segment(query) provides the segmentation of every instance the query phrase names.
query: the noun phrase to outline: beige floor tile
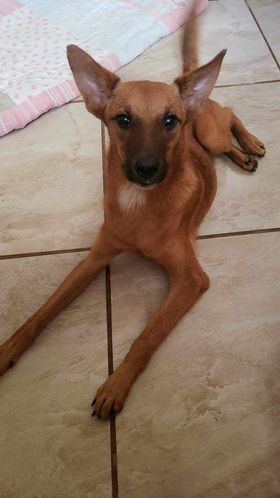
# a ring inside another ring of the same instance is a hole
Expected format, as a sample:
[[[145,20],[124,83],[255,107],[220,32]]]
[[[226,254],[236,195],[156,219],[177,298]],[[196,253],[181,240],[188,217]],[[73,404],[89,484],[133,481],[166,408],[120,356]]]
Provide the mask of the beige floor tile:
[[[225,156],[219,158],[215,160],[218,179],[218,189],[216,198],[213,205],[201,227],[200,233],[205,234],[278,227],[280,226],[280,199],[279,194],[280,174],[279,163],[280,147],[279,140],[280,118],[280,83],[268,83],[270,84],[215,89],[212,95],[213,99],[232,108],[241,119],[250,132],[254,134],[265,143],[267,150],[266,156],[259,161],[259,168],[255,174],[247,173],[234,164]]]
[[[276,269],[279,262],[280,236],[276,233],[200,241],[199,248],[203,266],[211,278],[212,286],[192,311],[186,316],[163,344],[135,385],[122,412],[117,419],[117,431],[120,498],[171,498],[277,498],[280,493],[279,470],[279,385],[279,280]],[[112,266],[113,316],[114,353],[116,366],[153,311],[157,308],[165,293],[166,283],[161,271],[151,263],[133,255],[121,255]]]
[[[0,482],[0,498],[111,498],[110,455],[109,426],[90,417],[90,403],[97,387],[105,380],[107,372],[107,357],[104,273],[82,296],[54,321],[36,341],[30,350],[25,353],[16,366],[1,378],[0,387],[0,459],[1,463]],[[83,254],[59,255],[0,261],[1,281],[1,296],[0,335],[1,342],[6,338],[37,309],[68,273],[82,258]]]
[[[1,172],[0,250],[0,254],[21,253],[90,246],[103,218],[102,201],[102,178],[100,122],[87,112],[83,104],[74,103],[48,113],[29,125],[24,129],[10,134],[2,138],[0,142]]]
[[[280,42],[279,31],[280,9],[280,4],[279,0],[248,0],[254,14],[262,30],[270,45],[270,46],[279,62],[280,64]]]
[[[228,49],[217,84],[232,84],[244,82],[252,82],[279,78],[279,71],[261,35],[255,22],[243,0],[217,0],[209,3],[208,9],[201,15],[200,42],[201,63],[207,62],[223,48]],[[179,50],[181,30],[159,41],[140,56],[117,72],[122,78],[131,80],[144,79],[161,80],[170,83],[181,72],[181,62]]]

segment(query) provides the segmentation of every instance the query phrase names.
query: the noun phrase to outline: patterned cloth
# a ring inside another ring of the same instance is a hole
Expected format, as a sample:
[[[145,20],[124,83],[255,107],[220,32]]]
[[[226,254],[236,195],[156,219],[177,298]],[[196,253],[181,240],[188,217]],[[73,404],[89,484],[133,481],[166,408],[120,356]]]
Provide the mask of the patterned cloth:
[[[0,82],[0,137],[11,131],[22,127],[50,109],[64,104],[76,98],[79,94],[67,62],[66,53],[66,46],[71,43],[76,44],[88,52],[101,64],[113,71],[130,61],[159,39],[176,30],[183,23],[190,5],[190,0],[25,0],[0,0],[0,59],[1,63]],[[199,0],[197,14],[206,8],[208,0]]]

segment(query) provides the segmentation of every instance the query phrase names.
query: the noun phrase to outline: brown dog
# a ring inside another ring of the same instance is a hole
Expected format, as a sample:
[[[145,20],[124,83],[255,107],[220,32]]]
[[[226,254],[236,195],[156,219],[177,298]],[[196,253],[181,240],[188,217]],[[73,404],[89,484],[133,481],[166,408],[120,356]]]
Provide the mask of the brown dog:
[[[87,54],[74,45],[68,46],[68,59],[78,87],[83,95],[87,109],[104,122],[108,129],[110,140],[107,163],[105,198],[105,222],[88,256],[74,269],[48,301],[8,340],[0,348],[0,374],[12,367],[49,322],[87,287],[97,274],[115,256],[124,250],[137,251],[156,261],[168,271],[170,286],[168,294],[159,310],[133,344],[122,363],[97,391],[94,411],[98,416],[107,417],[111,410],[120,411],[134,381],[144,368],[154,352],[180,319],[209,287],[209,279],[200,266],[193,249],[198,227],[209,209],[216,193],[216,177],[210,154],[226,153],[235,162],[247,171],[255,171],[258,162],[249,154],[263,156],[265,152],[263,144],[246,130],[229,108],[223,108],[208,98],[217,78],[225,51],[220,52],[211,62],[197,69],[194,15],[192,14],[185,31],[183,47],[183,74],[171,85],[146,81],[122,83],[117,76],[102,67]],[[237,138],[242,150],[233,145],[231,133]]]

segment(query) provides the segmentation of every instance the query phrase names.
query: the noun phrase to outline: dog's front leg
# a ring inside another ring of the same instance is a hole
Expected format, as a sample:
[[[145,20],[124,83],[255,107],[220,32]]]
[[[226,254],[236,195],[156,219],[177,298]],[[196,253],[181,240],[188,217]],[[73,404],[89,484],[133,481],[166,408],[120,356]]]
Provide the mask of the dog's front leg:
[[[209,281],[207,276],[202,270],[193,252],[192,245],[188,244],[187,250],[184,246],[184,258],[177,259],[178,254],[169,255],[168,261],[160,261],[166,268],[169,274],[170,284],[168,295],[158,311],[153,317],[144,330],[140,335],[133,343],[130,350],[121,364],[107,380],[98,390],[94,402],[94,413],[99,417],[107,417],[112,409],[116,412],[121,410],[128,394],[136,378],[145,367],[152,355],[165,338],[172,330],[184,314],[193,306],[200,296],[209,287]]]
[[[120,252],[113,246],[104,229],[101,229],[95,243],[86,258],[76,266],[45,304],[30,318],[4,343],[0,347],[0,374],[2,374],[15,364],[24,351],[31,345],[39,334],[53,318],[54,318],[84,290],[92,281],[97,274],[114,256]]]

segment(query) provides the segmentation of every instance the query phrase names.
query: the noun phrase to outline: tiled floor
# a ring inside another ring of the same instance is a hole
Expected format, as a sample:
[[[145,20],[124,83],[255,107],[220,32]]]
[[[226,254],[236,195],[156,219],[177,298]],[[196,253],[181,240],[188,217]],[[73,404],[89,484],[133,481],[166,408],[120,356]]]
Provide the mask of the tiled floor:
[[[279,0],[213,0],[201,18],[201,59],[203,63],[222,48],[229,47],[225,62],[213,96],[222,103],[233,106],[250,130],[266,142],[268,152],[254,175],[245,174],[223,157],[216,160],[219,186],[216,201],[200,231],[199,251],[202,263],[211,278],[212,286],[199,303],[182,321],[162,346],[134,387],[122,413],[111,426],[90,417],[90,402],[95,389],[106,378],[108,365],[107,349],[106,288],[104,274],[44,332],[15,368],[0,380],[0,498],[110,498],[134,498],[280,498],[279,412],[280,298],[279,274],[280,180],[279,156],[280,100],[279,47]],[[102,219],[102,148],[99,122],[87,113],[79,100],[41,118],[24,129],[1,139],[0,238],[1,297],[0,336],[4,340],[43,302],[89,247]],[[111,283],[114,365],[118,364],[150,314],[159,304],[165,292],[165,277],[158,267],[138,256],[124,254],[111,264]],[[118,72],[125,79],[149,78],[170,81],[180,72],[177,32],[159,42]],[[117,459],[113,449],[117,442]],[[115,489],[118,476],[119,492]]]

